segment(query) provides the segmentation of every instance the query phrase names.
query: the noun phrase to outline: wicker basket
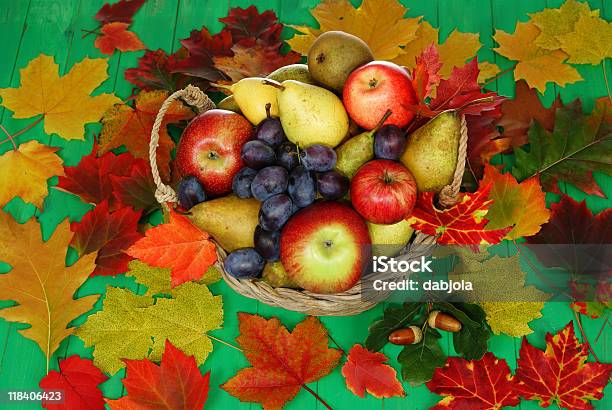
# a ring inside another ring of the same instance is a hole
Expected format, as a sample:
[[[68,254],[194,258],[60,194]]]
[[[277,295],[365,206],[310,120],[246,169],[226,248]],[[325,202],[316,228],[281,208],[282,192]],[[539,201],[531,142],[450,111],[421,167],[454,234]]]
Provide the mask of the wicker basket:
[[[371,308],[388,297],[388,292],[369,292],[362,294],[362,286],[375,279],[398,280],[405,274],[393,272],[388,274],[365,275],[359,283],[345,292],[334,294],[318,294],[302,290],[283,288],[273,288],[262,280],[245,279],[239,280],[227,274],[223,267],[223,262],[228,253],[217,244],[218,265],[221,269],[223,278],[230,287],[240,294],[272,306],[278,306],[289,310],[316,316],[346,316],[358,314]],[[216,107],[209,97],[197,87],[189,85],[184,89],[175,92],[166,99],[159,111],[151,133],[149,156],[153,176],[157,189],[155,195],[159,203],[165,206],[177,202],[177,196],[173,189],[162,182],[158,170],[156,156],[160,128],[165,114],[172,103],[179,98],[201,113]],[[444,188],[440,193],[440,203],[445,206],[452,205],[459,191],[465,165],[467,148],[467,130],[465,118],[461,118],[461,136],[459,145],[457,166],[452,183]],[[416,259],[428,254],[429,247],[435,243],[435,237],[418,232],[410,243],[401,253],[403,259]]]

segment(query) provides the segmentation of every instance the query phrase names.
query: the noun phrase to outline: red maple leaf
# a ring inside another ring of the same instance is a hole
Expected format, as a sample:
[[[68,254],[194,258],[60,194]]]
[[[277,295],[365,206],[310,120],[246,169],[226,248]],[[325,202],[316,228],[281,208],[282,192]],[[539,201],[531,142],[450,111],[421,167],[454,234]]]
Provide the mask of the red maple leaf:
[[[112,410],[163,409],[201,410],[208,399],[210,372],[202,375],[193,356],[188,356],[174,346],[166,339],[165,350],[159,366],[146,359],[138,360],[124,360],[127,366],[127,377],[122,380],[128,395],[117,400],[106,400]]]
[[[485,230],[488,220],[483,217],[492,201],[487,199],[492,184],[488,184],[479,188],[475,193],[464,193],[462,199],[457,204],[450,208],[442,210],[437,209],[434,204],[435,193],[431,192],[420,193],[412,214],[408,219],[414,229],[418,230],[425,234],[437,237],[437,242],[441,244],[474,245],[499,243],[512,227],[502,229],[490,230]]]
[[[479,360],[468,361],[462,358],[454,357],[449,357],[445,366],[436,369],[432,379],[426,383],[429,390],[444,397],[440,402],[430,409],[435,410],[449,409],[454,410],[474,409],[485,410],[497,410],[505,406],[515,406],[520,403],[516,388],[516,383],[505,360],[496,358],[492,353],[488,352]]]
[[[233,56],[231,49],[233,45],[231,33],[227,31],[222,31],[213,37],[205,26],[200,30],[193,30],[188,38],[180,40],[181,44],[188,53],[187,57],[177,62],[171,72],[174,73],[180,73],[205,79],[209,81],[227,80],[230,78],[214,66],[213,57],[218,56]]]
[[[296,326],[291,333],[275,318],[267,320],[259,316],[238,312],[240,334],[237,339],[247,359],[253,367],[242,369],[221,387],[233,396],[243,401],[261,403],[266,410],[280,408],[293,399],[304,385],[315,381],[330,373],[337,364],[341,355],[340,351],[328,347],[328,337],[327,332],[318,319],[309,316]]]
[[[555,335],[547,333],[546,338],[547,350],[543,351],[534,347],[524,337],[522,344],[516,370],[517,390],[521,396],[529,400],[538,400],[541,407],[547,407],[556,402],[560,407],[575,410],[581,410],[594,409],[589,400],[600,400],[603,396],[603,390],[607,384],[612,370],[612,365],[600,363],[586,363],[588,353],[585,345],[579,343],[575,335],[572,321]]]
[[[226,24],[226,29],[231,34],[234,44],[246,39],[252,41],[256,39],[262,42],[264,45],[280,47],[281,43],[280,37],[283,26],[279,21],[273,10],[267,10],[260,14],[255,6],[252,5],[245,9],[237,7],[230,10],[227,17],[220,18],[219,21]]]
[[[509,149],[512,141],[508,138],[502,138],[496,124],[497,120],[501,114],[500,106],[497,106],[494,110],[487,112],[486,115],[466,115],[466,121],[468,133],[468,144],[467,157],[470,170],[475,178],[478,179],[482,176],[483,166],[490,161],[492,157]]]
[[[145,49],[145,46],[135,33],[127,30],[129,25],[127,23],[115,22],[106,24],[101,29],[102,35],[96,38],[94,44],[103,54],[112,55],[116,49],[123,52],[130,51],[135,51]]]
[[[177,87],[176,82],[177,82],[176,75],[172,73],[177,62],[175,54],[169,56],[164,50],[159,49],[154,51],[148,50],[145,53],[138,61],[138,67],[129,68],[125,70],[124,75],[125,79],[138,87],[142,90],[154,90],[158,89],[170,91],[174,91]]]
[[[383,353],[377,352],[372,352],[356,343],[349,352],[346,362],[342,368],[342,374],[345,378],[347,388],[356,395],[363,398],[366,391],[377,398],[387,398],[397,396],[406,396],[401,383],[397,378],[396,371],[390,366],[383,363],[389,360]]]
[[[211,265],[216,262],[217,258],[215,245],[210,241],[210,236],[193,225],[187,217],[170,211],[170,219],[169,223],[162,224],[146,231],[145,236],[129,247],[126,252],[131,256],[140,260],[152,266],[171,268],[172,286],[177,286],[188,281],[200,279]]]
[[[430,96],[432,90],[440,81],[440,76],[438,73],[443,64],[439,60],[439,54],[435,45],[432,43],[429,47],[425,48],[422,52],[416,59],[416,65],[412,72],[412,84],[418,99],[424,103],[425,99]]]
[[[121,0],[116,3],[112,4],[105,3],[102,7],[96,14],[94,18],[102,24],[106,24],[114,22],[120,22],[130,24],[132,23],[132,18],[145,2],[147,0]]]
[[[135,158],[130,171],[129,175],[109,175],[112,186],[114,198],[121,204],[128,205],[138,210],[143,210],[145,214],[159,206],[154,194],[156,188],[148,161],[139,158]]]
[[[39,383],[40,388],[45,391],[62,391],[63,402],[54,403],[53,401],[43,401],[41,406],[49,410],[73,410],[92,409],[90,410],[104,409],[104,398],[98,386],[109,378],[94,366],[92,361],[88,359],[83,359],[75,355],[65,359],[59,361],[59,371],[50,371]]]
[[[80,256],[97,251],[96,267],[90,276],[105,275],[110,276],[125,272],[129,261],[134,259],[124,252],[127,248],[143,236],[137,229],[141,213],[129,207],[123,207],[109,213],[108,201],[104,200],[91,211],[84,215],[81,221],[71,223],[71,230],[75,233],[70,244],[76,249]]]

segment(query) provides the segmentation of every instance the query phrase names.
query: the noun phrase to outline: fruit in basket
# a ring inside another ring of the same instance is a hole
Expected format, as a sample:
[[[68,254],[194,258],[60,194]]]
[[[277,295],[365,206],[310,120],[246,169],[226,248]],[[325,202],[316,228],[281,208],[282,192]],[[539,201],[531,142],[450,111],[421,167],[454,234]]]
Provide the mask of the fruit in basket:
[[[281,262],[277,261],[278,262],[270,262],[266,264],[262,273],[262,280],[270,285],[275,288],[279,287],[290,288],[298,288],[298,286],[289,279],[288,275]]]
[[[320,87],[288,79],[280,84],[271,82],[268,83],[268,88],[277,91],[277,97],[281,123],[288,139],[302,148],[315,144],[323,144],[333,147],[337,146],[348,133],[349,123],[348,116],[341,100],[333,92]]]
[[[342,92],[343,87],[350,73],[356,68],[374,60],[372,52],[368,45],[358,37],[348,33],[340,31],[328,31],[321,34],[312,44],[308,52],[308,66],[310,74],[318,83],[333,91]]]
[[[326,145],[318,144],[313,144],[306,148],[300,152],[300,159],[305,168],[310,171],[319,172],[325,172],[333,169],[337,160],[337,155],[334,149]]]
[[[180,180],[177,191],[179,203],[182,209],[188,210],[194,206],[206,200],[205,190],[199,181],[195,176],[189,175]]]
[[[288,173],[286,169],[280,166],[269,166],[259,171],[251,183],[251,191],[254,197],[255,198],[260,201],[264,201],[273,196],[285,192],[288,184]]]
[[[288,193],[294,204],[299,207],[302,208],[307,206],[314,202],[316,195],[316,188],[315,181],[311,174],[303,165],[299,165],[292,170],[289,176],[288,185]]]
[[[224,267],[228,274],[238,279],[250,279],[259,277],[264,269],[265,261],[263,257],[253,248],[241,248],[230,253],[224,261]]]
[[[367,222],[369,232],[372,244],[372,254],[376,256],[395,256],[402,250],[409,241],[414,231],[407,220],[404,219],[394,224],[376,224],[371,222]]]
[[[399,160],[405,150],[406,142],[406,138],[403,132],[399,127],[390,124],[382,127],[380,129],[376,134],[374,140],[374,153],[375,157],[380,159]]]
[[[417,100],[409,75],[403,68],[393,63],[384,61],[373,61],[354,70],[346,81],[343,92],[343,101],[347,111],[352,119],[359,125],[368,130],[373,129],[387,110],[391,110],[392,114],[383,124],[392,124],[402,128],[408,125],[414,117],[414,113],[406,107],[415,104]]]
[[[288,141],[284,141],[277,149],[276,152],[277,164],[284,167],[285,169],[290,170],[296,167],[299,163],[299,156],[298,151],[296,145]]]
[[[310,74],[309,69],[307,64],[293,64],[281,67],[277,69],[268,75],[267,78],[274,80],[278,82],[282,82],[288,80],[294,80],[309,84],[315,84],[315,83]]]
[[[346,195],[348,191],[350,182],[347,177],[336,171],[332,170],[324,173],[319,173],[317,176],[317,190],[323,198],[330,200],[340,199]]]
[[[259,123],[255,132],[255,138],[267,144],[274,149],[287,139],[286,138],[279,118],[270,116],[270,108],[267,104],[266,111],[268,117]]]
[[[264,80],[269,81],[274,81],[259,77],[244,78],[229,86],[218,84],[212,84],[217,88],[224,89],[231,92],[235,103],[239,108],[242,113],[252,124],[257,125],[262,121],[268,117],[266,111],[266,104],[270,104],[270,114],[275,117],[279,115],[276,93],[274,89],[264,84]]]
[[[286,224],[293,212],[293,204],[291,198],[285,194],[278,194],[266,199],[261,205],[259,213],[259,225],[264,229],[270,231],[278,231]]]
[[[242,115],[227,110],[213,109],[197,116],[188,125],[182,135],[176,154],[176,161],[179,173],[183,177],[189,175],[197,177],[204,187],[206,193],[212,196],[220,196],[231,192],[232,179],[243,165],[240,154],[242,146],[253,137],[253,127]]]
[[[366,131],[349,139],[336,149],[337,155],[336,170],[346,175],[349,179],[352,178],[359,168],[368,161],[374,158],[374,137],[377,131],[391,114],[389,109],[379,120],[377,124],[372,130]]]
[[[412,212],[416,201],[417,191],[416,181],[408,169],[398,162],[380,159],[368,162],[358,170],[351,182],[350,191],[350,197],[354,208],[368,221],[378,224],[394,224],[409,216]]]
[[[257,173],[257,170],[250,168],[243,168],[234,176],[232,184],[232,190],[237,197],[242,198],[248,198],[252,197],[251,186],[253,180]]]
[[[280,231],[268,231],[259,226],[255,229],[254,239],[255,249],[268,261],[278,261],[280,257]]]
[[[260,169],[272,165],[276,162],[276,155],[274,149],[265,142],[258,140],[254,140],[248,142],[242,146],[240,157],[245,166],[255,169]]]
[[[241,113],[240,108],[235,101],[234,97],[231,95],[229,96],[228,96],[222,100],[217,104],[217,108],[231,111],[239,113]]]
[[[416,180],[419,191],[429,191],[438,192],[445,186],[452,182],[457,162],[458,148],[460,137],[461,123],[456,111],[445,111],[432,119],[427,123],[412,133],[408,138],[405,150],[400,161],[410,170]]]
[[[194,224],[201,229],[207,232],[227,251],[232,251],[239,248],[254,247],[253,239],[255,230],[258,224],[258,216],[260,204],[257,200],[252,198],[244,199],[239,198],[234,195],[229,195],[201,203],[192,208],[189,217]]]
[[[364,266],[368,263],[370,239],[365,221],[348,205],[333,201],[321,201],[301,210],[292,217],[282,230],[281,237],[281,261],[290,279],[297,285],[311,292],[328,294],[346,291],[356,284],[360,277]]]

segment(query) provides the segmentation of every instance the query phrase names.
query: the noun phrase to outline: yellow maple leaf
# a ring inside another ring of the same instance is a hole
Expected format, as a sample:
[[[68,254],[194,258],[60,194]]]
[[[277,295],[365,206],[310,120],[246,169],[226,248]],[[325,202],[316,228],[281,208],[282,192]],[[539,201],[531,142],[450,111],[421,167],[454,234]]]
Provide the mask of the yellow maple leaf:
[[[47,242],[42,242],[39,224],[32,220],[22,224],[15,222],[11,216],[0,211],[0,235],[4,243],[0,248],[0,260],[10,265],[12,269],[9,273],[0,275],[0,300],[14,300],[17,305],[0,310],[0,316],[8,321],[30,324],[30,328],[18,330],[23,336],[33,340],[40,346],[48,361],[63,339],[72,334],[74,329],[66,327],[72,320],[91,309],[97,298],[96,296],[87,296],[75,300],[73,296],[95,267],[96,252],[83,257],[70,267],[66,267],[65,261],[67,248],[73,236],[68,221],[61,222]]]
[[[319,29],[315,29],[305,26],[292,26],[301,33],[287,41],[293,50],[306,55],[311,44],[320,34],[327,31],[338,30],[350,33],[364,40],[370,47],[376,59],[383,60],[390,60],[402,53],[401,47],[414,40],[420,18],[403,18],[408,10],[396,0],[364,0],[359,8],[355,9],[348,0],[324,0],[313,9],[311,13],[319,23]]]
[[[502,71],[496,64],[485,61],[478,63],[479,72],[478,79],[478,83],[481,84],[487,82],[485,81],[494,77]]]
[[[528,325],[533,320],[542,317],[541,309],[544,307],[544,302],[534,302],[524,301],[522,302],[483,302],[481,305],[486,315],[486,320],[494,334],[506,334],[513,337],[521,337],[534,332]]]
[[[412,68],[415,66],[415,58],[420,55],[423,50],[433,43],[437,46],[440,61],[442,65],[439,73],[442,78],[448,78],[454,67],[462,67],[468,59],[473,58],[481,46],[478,33],[464,33],[454,30],[442,44],[440,45],[438,29],[433,28],[428,22],[424,21],[419,24],[419,28],[416,34],[416,38],[403,49],[403,53],[392,60],[397,64]]]
[[[591,11],[588,4],[572,0],[567,0],[559,9],[546,9],[540,12],[530,14],[532,21],[541,31],[535,40],[535,44],[540,47],[545,49],[552,50],[559,49],[561,46],[558,36],[572,32],[574,29],[574,25],[582,15],[587,15],[599,16],[599,10]]]
[[[581,80],[583,79],[575,68],[564,63],[568,55],[560,50],[546,50],[535,45],[535,40],[541,31],[531,22],[527,23],[519,22],[516,26],[515,32],[511,34],[498,30],[494,36],[499,46],[496,50],[499,54],[517,62],[514,72],[515,80],[524,79],[531,88],[535,88],[541,92],[545,91],[547,82],[553,82],[561,86]]]
[[[2,105],[14,112],[13,118],[28,118],[39,115],[44,115],[44,129],[47,134],[55,133],[65,139],[84,140],[84,124],[99,121],[105,111],[112,105],[121,102],[118,98],[111,94],[102,94],[94,97],[89,94],[108,78],[107,72],[108,64],[106,59],[92,59],[86,58],[72,67],[68,74],[60,78],[58,72],[58,65],[54,62],[52,57],[41,54],[20,71],[21,79],[20,87],[0,89],[0,96],[2,100]]]
[[[42,206],[44,197],[48,195],[47,180],[54,176],[64,175],[63,160],[54,153],[60,148],[48,147],[34,140],[20,145],[17,150],[9,150],[0,157],[0,208],[15,197],[21,197],[24,202],[33,203],[39,210]]]
[[[562,50],[569,55],[568,62],[580,64],[599,64],[603,59],[612,57],[612,23],[605,21],[599,17],[585,15],[581,15],[574,27],[574,31],[558,36]]]

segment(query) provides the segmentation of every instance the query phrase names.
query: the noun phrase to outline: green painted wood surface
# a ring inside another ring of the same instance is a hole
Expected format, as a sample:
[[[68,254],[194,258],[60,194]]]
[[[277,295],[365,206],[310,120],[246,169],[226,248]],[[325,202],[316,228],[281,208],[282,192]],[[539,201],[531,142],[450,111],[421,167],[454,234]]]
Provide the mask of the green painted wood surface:
[[[0,0],[0,87],[19,85],[19,70],[40,53],[54,56],[62,74],[85,56],[100,57],[99,51],[94,48],[92,37],[81,38],[81,29],[95,27],[93,16],[102,4],[103,0]],[[260,9],[274,9],[283,22],[291,24],[314,24],[314,20],[308,11],[319,0],[149,0],[135,18],[132,28],[149,48],[173,51],[179,46],[178,39],[186,37],[191,30],[205,25],[215,33],[223,27],[217,19],[226,15],[229,7],[255,5]],[[512,62],[490,51],[494,44],[491,36],[497,28],[512,32],[516,21],[526,21],[529,13],[560,5],[562,0],[447,0],[431,1],[401,0],[409,9],[408,16],[424,16],[445,37],[455,30],[480,33],[483,45],[478,58],[496,63],[503,69],[511,66]],[[42,352],[35,343],[22,337],[16,330],[26,325],[8,323],[0,318],[0,390],[36,389],[45,371],[45,361]],[[357,398],[346,389],[338,368],[333,374],[310,386],[336,409],[427,409],[440,398],[423,387],[406,387],[408,398],[382,400]],[[51,189],[42,212],[16,199],[3,208],[21,222],[35,215],[40,221],[44,240],[49,237],[62,219],[78,220],[91,208],[74,196]],[[217,387],[248,363],[241,354],[221,344],[215,344],[214,352],[200,369],[212,372],[208,408],[246,409],[260,406],[241,403]],[[231,342],[238,334],[236,312],[242,311],[278,317],[290,328],[302,319],[302,315],[271,307],[236,294],[223,283],[212,285],[213,292],[223,295],[225,308],[225,326],[213,335]],[[579,66],[584,81],[560,89],[549,84],[542,100],[549,105],[558,91],[565,103],[581,96],[587,109],[592,107],[594,99],[606,94],[601,66]],[[385,307],[381,305],[356,317],[321,319],[344,350],[365,339],[368,323],[380,315]],[[87,140],[67,142],[54,135],[48,137],[40,124],[19,138],[21,142],[33,139],[61,148],[59,154],[67,165],[73,165],[90,152],[98,125],[87,126]],[[544,333],[560,329],[574,317],[566,303],[548,303],[543,310],[544,317],[531,323],[534,333],[527,338],[536,346],[543,347]],[[130,95],[131,87],[123,78],[123,70],[136,65],[140,53],[113,54],[109,61],[109,78],[97,92],[113,92],[124,98]],[[505,358],[514,369],[521,340],[504,336],[494,336],[488,346],[499,357]],[[107,285],[128,287],[138,292],[135,283],[120,276],[115,278],[92,278],[79,290],[78,295],[101,294]],[[51,361],[51,367],[57,369],[57,360],[75,354],[91,358],[92,349],[85,349],[79,338],[71,337],[63,342]],[[597,213],[609,206],[609,201],[586,195],[571,185],[561,184],[562,190],[578,200],[586,199],[590,208]],[[120,381],[125,371],[121,371],[102,386],[105,396],[114,399],[126,393]],[[287,409],[322,409],[321,405],[303,390]],[[0,123],[10,131],[16,131],[29,124],[32,120],[16,120],[0,106]],[[593,349],[605,361],[610,362],[610,336],[608,326]],[[489,86],[504,95],[512,96],[515,90],[512,76],[507,74]],[[612,0],[590,0],[591,8],[600,8],[605,19],[612,19]],[[590,338],[594,340],[604,321],[585,319],[584,328]],[[597,409],[611,408],[612,389],[608,386],[604,400],[594,403]],[[612,194],[610,179],[602,175],[595,175],[608,196]],[[394,364],[399,347],[387,346],[384,350]],[[41,408],[35,404],[20,404],[9,407],[13,409]],[[519,407],[523,409],[539,408],[535,402],[523,402]],[[446,352],[453,353],[449,339],[443,341]],[[0,146],[0,154],[10,148],[8,143]],[[557,196],[548,194],[549,201],[557,201]],[[73,321],[77,324],[84,322],[84,317]]]

